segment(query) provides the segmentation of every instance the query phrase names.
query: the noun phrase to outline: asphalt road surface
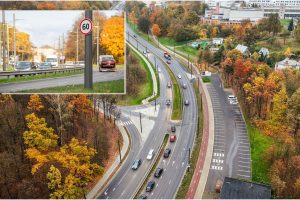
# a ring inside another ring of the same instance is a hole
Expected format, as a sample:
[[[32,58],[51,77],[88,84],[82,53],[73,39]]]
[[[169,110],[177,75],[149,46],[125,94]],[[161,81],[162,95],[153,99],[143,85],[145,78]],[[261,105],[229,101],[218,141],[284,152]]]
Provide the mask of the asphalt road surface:
[[[214,143],[212,160],[209,174],[206,185],[206,191],[214,191],[217,179],[223,180],[225,176],[230,177],[251,180],[251,160],[249,143],[247,129],[238,105],[231,105],[227,98],[230,93],[223,90],[221,80],[217,74],[212,74],[212,84],[207,87],[212,100],[215,124],[215,136]]]
[[[27,81],[22,82],[8,83],[0,84],[0,93],[8,93],[21,91],[25,90],[29,90],[45,88],[56,87],[71,85],[75,85],[84,84],[84,79],[83,74],[78,74],[80,75],[75,75],[71,76],[54,78],[49,78],[37,80]],[[93,81],[94,83],[99,82],[103,82],[117,80],[124,79],[124,70],[118,70],[115,72],[101,72],[94,70],[93,75]]]

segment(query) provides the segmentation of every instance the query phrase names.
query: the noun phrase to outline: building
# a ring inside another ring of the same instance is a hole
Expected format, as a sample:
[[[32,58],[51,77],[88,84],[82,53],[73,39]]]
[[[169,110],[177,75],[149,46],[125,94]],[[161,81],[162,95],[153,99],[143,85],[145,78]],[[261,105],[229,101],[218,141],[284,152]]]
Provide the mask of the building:
[[[298,0],[249,0],[248,3],[248,5],[252,6],[257,5],[255,6],[266,7],[275,7],[273,6],[278,7],[283,5],[286,6],[291,7],[300,6],[300,1]]]
[[[278,70],[280,70],[288,68],[293,68],[299,70],[300,70],[300,62],[289,58],[285,58],[285,59],[281,61],[276,63],[275,65],[275,69]]]
[[[220,199],[271,199],[271,187],[268,185],[260,184],[242,180],[235,179],[233,178],[225,177],[221,191],[220,195]]]
[[[57,53],[56,49],[55,49],[52,47],[47,45],[43,45],[45,46],[37,47],[35,48],[34,51],[35,56],[34,56],[35,61],[42,62],[44,58],[48,55],[56,55]]]
[[[260,49],[258,53],[261,55],[265,56],[269,56],[269,50],[268,49],[263,47],[263,48]]]
[[[300,18],[300,6],[291,7],[293,6],[288,7],[284,5],[280,5],[282,6],[263,7],[264,12],[264,16],[267,17],[272,14],[276,14],[277,13],[281,19],[285,19]]]
[[[222,45],[224,41],[224,39],[222,38],[213,38],[212,40],[212,44],[215,45]]]
[[[250,57],[251,54],[247,46],[242,45],[238,44],[235,49],[239,51],[244,55],[242,56],[249,57]]]

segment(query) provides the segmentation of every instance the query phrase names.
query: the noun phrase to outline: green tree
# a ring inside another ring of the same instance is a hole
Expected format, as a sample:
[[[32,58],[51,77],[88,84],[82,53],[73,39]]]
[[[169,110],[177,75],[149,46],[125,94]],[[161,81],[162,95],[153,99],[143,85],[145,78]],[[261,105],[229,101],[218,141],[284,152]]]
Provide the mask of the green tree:
[[[300,88],[298,88],[298,89],[291,97],[288,101],[288,117],[290,122],[292,126],[294,135],[295,135],[299,132],[300,128]]]
[[[142,18],[141,16],[138,20],[138,28],[145,33],[148,33],[150,25],[150,20],[147,18],[142,16]]]
[[[293,17],[290,22],[288,27],[288,31],[290,31],[290,32],[294,30],[294,22]]]
[[[270,32],[274,33],[272,34],[275,35],[280,32],[282,27],[280,21],[279,16],[276,12],[276,14],[271,14],[269,18],[268,19],[268,28],[269,32]]]
[[[294,35],[297,42],[300,42],[300,20],[297,25],[295,30],[294,31]]]

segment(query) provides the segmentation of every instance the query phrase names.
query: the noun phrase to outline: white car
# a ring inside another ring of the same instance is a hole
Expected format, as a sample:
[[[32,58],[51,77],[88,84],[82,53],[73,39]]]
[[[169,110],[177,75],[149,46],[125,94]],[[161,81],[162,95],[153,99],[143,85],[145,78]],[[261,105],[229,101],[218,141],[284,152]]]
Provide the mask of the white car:
[[[148,160],[152,160],[152,159],[154,155],[154,149],[150,149],[149,153],[148,154],[146,159]]]
[[[233,95],[228,95],[228,99],[229,101],[232,100],[236,100],[237,102],[237,97],[236,97]]]
[[[158,72],[161,72],[161,70],[162,69],[158,68]]]
[[[231,105],[237,105],[238,103],[238,101],[236,100],[231,100],[229,101]]]
[[[178,78],[181,79],[181,75],[179,73]]]

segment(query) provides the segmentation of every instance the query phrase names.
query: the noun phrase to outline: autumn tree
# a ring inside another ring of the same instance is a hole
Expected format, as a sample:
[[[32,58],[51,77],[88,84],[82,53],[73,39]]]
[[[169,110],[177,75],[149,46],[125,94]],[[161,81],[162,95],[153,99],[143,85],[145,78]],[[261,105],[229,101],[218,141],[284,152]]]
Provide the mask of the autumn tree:
[[[288,101],[288,118],[291,125],[291,128],[293,129],[293,133],[295,137],[298,133],[299,135],[300,127],[300,88],[298,88],[298,89],[291,97]]]
[[[299,21],[294,31],[294,36],[297,42],[300,42],[300,21]]]
[[[160,36],[161,31],[158,24],[153,24],[152,28],[152,32],[155,36],[159,37],[157,36]]]
[[[101,33],[101,39],[100,41],[102,46],[106,49],[108,53],[112,54],[118,62],[123,63],[124,61],[124,17],[118,16],[114,16],[105,21],[105,22],[103,26],[103,30]]]
[[[30,100],[29,100],[27,108],[31,111],[36,112],[34,111],[38,112],[44,108],[44,107],[40,99],[39,95],[35,94],[34,94],[30,96]]]

